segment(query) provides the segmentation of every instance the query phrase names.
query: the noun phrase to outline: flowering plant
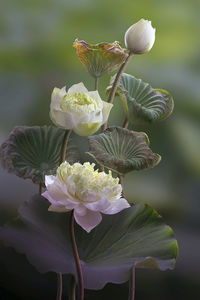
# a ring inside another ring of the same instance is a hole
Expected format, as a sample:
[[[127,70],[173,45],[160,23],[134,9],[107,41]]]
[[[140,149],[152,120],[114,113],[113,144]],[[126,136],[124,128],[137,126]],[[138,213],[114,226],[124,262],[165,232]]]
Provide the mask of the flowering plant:
[[[0,238],[19,252],[25,254],[27,258],[41,273],[50,272],[57,273],[58,287],[56,300],[62,300],[62,274],[68,274],[72,278],[68,294],[70,299],[76,299],[76,286],[78,283],[79,300],[84,300],[84,289],[101,289],[107,282],[122,283],[130,279],[130,292],[129,299],[134,300],[135,294],[135,271],[137,267],[155,268],[160,270],[173,269],[177,255],[177,242],[171,228],[165,224],[157,212],[147,204],[129,203],[129,199],[125,195],[123,181],[128,172],[154,168],[161,162],[161,156],[150,149],[148,136],[143,132],[134,131],[133,126],[140,124],[147,127],[150,123],[163,120],[171,114],[174,106],[172,95],[163,89],[155,89],[140,79],[123,72],[133,55],[148,52],[154,44],[155,32],[150,22],[142,19],[128,29],[125,35],[126,50],[120,47],[119,42],[92,44],[76,40],[73,46],[77,49],[77,54],[89,72],[95,79],[95,91],[88,91],[83,83],[72,85],[68,90],[55,88],[52,94],[50,106],[50,118],[56,126],[17,126],[0,147],[0,153],[4,168],[20,177],[32,179],[35,184],[39,184],[39,194],[19,207],[19,216],[0,228]],[[122,101],[125,118],[122,126],[106,127],[110,113],[116,96]],[[107,91],[109,95],[107,102],[100,99],[98,88],[99,77],[120,67],[118,71],[111,79]],[[87,158],[83,155],[82,146],[85,141]],[[89,162],[90,158],[97,164]]]
[[[100,223],[102,218],[99,212],[106,214],[114,214],[130,206],[126,200],[121,197],[122,188],[118,178],[113,178],[110,171],[108,175],[104,172],[98,172],[98,170],[94,170],[94,164],[86,163],[82,165],[78,162],[71,166],[69,163],[65,162],[59,166],[56,176],[49,175],[45,177],[45,184],[48,190],[42,194],[46,198],[50,201],[51,205],[49,208],[50,211],[61,212],[65,212],[74,209],[74,215],[76,222],[88,232]]]
[[[83,83],[73,85],[66,93],[65,87],[61,88],[63,89],[54,88],[51,99],[50,112],[50,117],[55,125],[65,129],[73,129],[78,135],[83,136],[88,136],[93,134],[99,129],[101,125],[105,123],[108,119],[110,111],[113,105],[101,100],[98,91],[94,91],[90,92],[86,89]]]

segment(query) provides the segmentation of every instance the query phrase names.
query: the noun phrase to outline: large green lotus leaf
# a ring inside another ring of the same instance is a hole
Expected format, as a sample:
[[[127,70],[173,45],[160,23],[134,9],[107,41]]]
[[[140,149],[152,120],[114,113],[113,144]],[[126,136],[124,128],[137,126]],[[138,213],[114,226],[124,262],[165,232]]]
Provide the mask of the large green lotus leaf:
[[[145,121],[152,122],[159,120],[164,119],[169,116],[173,109],[173,99],[171,95],[167,91],[160,89],[153,89],[149,84],[144,82],[140,79],[138,79],[131,75],[123,73],[120,79],[119,85],[118,86],[117,93],[122,101],[129,121],[132,122],[136,119],[141,119]],[[110,85],[107,89],[109,92],[116,76],[113,76],[110,81]]]
[[[100,289],[108,282],[117,283],[121,283],[128,280],[132,266],[144,268],[152,268],[162,270],[173,269],[177,255],[177,242],[174,237],[172,229],[164,223],[162,219],[154,209],[147,205],[135,205],[115,215],[104,215],[101,223],[94,229],[89,234],[75,223],[75,232],[84,278],[85,288],[92,289]],[[25,254],[31,264],[33,264],[40,272],[45,273],[51,271],[65,273],[75,273],[75,267],[68,230],[69,218],[70,213],[57,213],[48,211],[49,203],[41,196],[37,195],[27,202],[22,205],[19,210],[19,218],[14,220],[0,229],[0,237],[5,244],[13,246],[17,252]]]
[[[139,132],[131,131],[127,129],[119,127],[110,127],[105,131],[99,135],[89,136],[89,150],[88,154],[92,156],[97,162],[105,167],[110,169],[116,172],[121,175],[135,170],[140,170],[154,167],[159,163],[161,158],[160,155],[153,153],[149,147],[149,141],[147,136],[144,132]]]
[[[28,178],[32,179],[34,183],[39,183],[44,181],[44,175],[55,174],[56,170],[60,163],[60,159],[61,151],[65,130],[52,126],[35,126],[31,127],[23,126],[16,126],[5,141],[0,148],[0,156],[3,167],[9,172],[16,174],[16,175],[25,179]],[[79,154],[74,144],[70,140],[66,155],[66,160],[72,163],[79,160]]]

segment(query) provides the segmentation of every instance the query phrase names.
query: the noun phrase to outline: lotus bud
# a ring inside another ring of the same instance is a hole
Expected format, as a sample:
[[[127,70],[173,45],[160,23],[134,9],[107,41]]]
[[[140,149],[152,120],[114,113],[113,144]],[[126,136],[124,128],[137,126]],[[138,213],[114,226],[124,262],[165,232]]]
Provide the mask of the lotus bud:
[[[125,44],[127,48],[128,49],[134,54],[142,54],[148,52],[152,47],[155,41],[155,30],[152,26],[150,21],[142,19],[130,27],[129,27],[125,34]]]

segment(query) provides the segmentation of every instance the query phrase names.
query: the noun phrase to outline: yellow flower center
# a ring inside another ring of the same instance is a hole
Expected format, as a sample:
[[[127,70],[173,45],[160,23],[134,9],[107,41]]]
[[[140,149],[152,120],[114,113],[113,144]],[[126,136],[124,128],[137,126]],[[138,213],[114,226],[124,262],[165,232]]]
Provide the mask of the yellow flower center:
[[[90,112],[95,111],[99,108],[100,108],[95,99],[86,93],[80,92],[76,92],[74,93],[66,94],[63,98],[61,103],[60,106],[62,110],[66,112],[66,111],[70,112],[79,111],[83,111],[83,110],[90,113]]]
[[[97,194],[101,194],[106,192],[106,196],[108,196],[111,200],[116,197],[120,197],[121,193],[121,185],[119,185],[119,178],[113,178],[110,170],[108,175],[104,172],[98,172],[98,170],[94,170],[95,164],[91,164],[88,162],[83,164],[77,163],[71,165],[67,162],[63,162],[57,170],[57,176],[66,184],[69,177],[73,178],[73,181],[76,187],[76,193],[80,199],[84,201],[82,198],[90,192]]]

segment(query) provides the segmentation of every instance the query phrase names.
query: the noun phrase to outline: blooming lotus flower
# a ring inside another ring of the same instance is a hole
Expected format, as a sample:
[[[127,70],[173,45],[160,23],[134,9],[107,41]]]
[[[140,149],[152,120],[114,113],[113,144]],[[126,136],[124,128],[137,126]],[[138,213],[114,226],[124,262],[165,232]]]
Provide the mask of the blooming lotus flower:
[[[78,135],[83,136],[87,136],[91,135],[97,131],[100,127],[103,124],[107,121],[111,109],[113,105],[109,103],[102,101],[99,95],[98,91],[93,91],[89,92],[85,87],[83,83],[73,85],[67,92],[64,86],[62,89],[54,88],[51,99],[50,112],[50,117],[54,124],[59,127],[66,129],[71,129],[75,131]]]
[[[128,50],[129,49],[132,53],[137,54],[142,54],[149,51],[152,47],[155,41],[155,30],[152,26],[150,21],[142,19],[130,27],[129,27],[125,34],[125,44]]]
[[[83,164],[77,163],[71,165],[67,162],[64,162],[58,167],[56,176],[48,175],[50,176],[45,176],[45,183],[47,190],[42,195],[49,200],[51,204],[48,210],[56,212],[67,212],[74,209],[74,216],[77,223],[84,229],[89,232],[102,221],[101,213],[108,214],[115,214],[124,209],[130,207],[126,199],[122,198],[121,199],[122,187],[119,183],[119,179],[112,177],[111,172],[107,174],[94,169],[95,164],[91,164],[88,162]]]
[[[120,46],[119,42],[116,41],[112,43],[100,43],[95,45],[89,44],[84,41],[80,41],[76,39],[73,45],[77,50],[77,54],[81,61],[88,71],[93,77],[97,78],[105,74],[113,71],[119,67],[125,60],[128,55],[125,50]]]

